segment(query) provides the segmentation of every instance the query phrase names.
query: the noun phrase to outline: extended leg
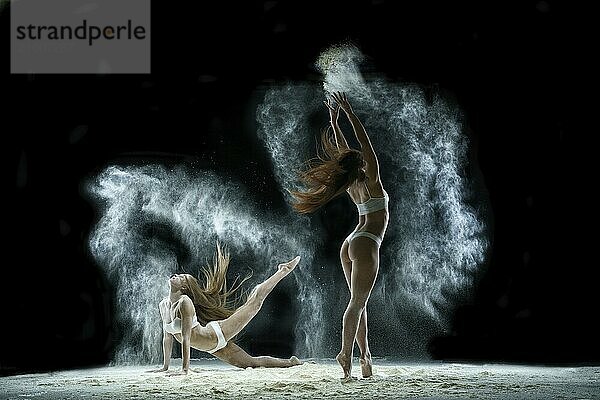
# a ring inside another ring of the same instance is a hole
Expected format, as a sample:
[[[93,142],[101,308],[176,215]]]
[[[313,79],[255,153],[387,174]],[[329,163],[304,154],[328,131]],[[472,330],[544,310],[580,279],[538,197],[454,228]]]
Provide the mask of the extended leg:
[[[359,360],[360,361],[362,377],[366,378],[372,376],[372,360],[367,338],[368,332],[367,312],[367,308],[366,303],[360,319],[360,320],[357,332],[356,339],[357,343],[363,343],[363,347],[359,346],[361,352]]]
[[[230,364],[241,368],[254,367],[289,367],[302,364],[302,363],[297,357],[293,356],[288,359],[284,359],[267,356],[261,356],[255,357],[250,355],[236,344],[232,342],[229,342],[226,347],[214,353],[213,354],[220,359]]]
[[[278,269],[273,275],[260,284],[255,287],[245,303],[241,306],[228,318],[219,322],[221,329],[226,340],[229,340],[240,332],[260,310],[265,299],[278,283],[293,270],[300,260],[298,256],[287,263],[279,264]]]
[[[360,358],[362,377],[368,377],[372,375],[372,363],[370,350],[368,342],[367,306],[365,306],[361,314],[356,336],[356,342],[360,351]],[[340,258],[344,274],[349,290],[351,287],[351,280],[352,262],[350,259],[348,252],[348,241],[344,241],[340,251]]]
[[[359,321],[364,310],[374,284],[378,270],[378,248],[376,243],[368,238],[360,237],[354,239],[350,245],[349,252],[352,263],[350,282],[351,297],[343,317],[342,344],[342,349],[336,358],[342,367],[344,374],[344,379],[351,379],[352,356],[353,344],[356,339]]]

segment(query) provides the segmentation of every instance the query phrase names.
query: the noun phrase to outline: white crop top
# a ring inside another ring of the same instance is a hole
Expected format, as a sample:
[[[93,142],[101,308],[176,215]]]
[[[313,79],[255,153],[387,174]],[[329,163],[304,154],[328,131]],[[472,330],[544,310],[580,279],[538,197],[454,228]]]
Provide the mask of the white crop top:
[[[175,318],[169,323],[164,323],[163,326],[165,331],[171,334],[182,334],[181,318]],[[194,315],[192,321],[192,328],[196,327],[196,326],[200,325],[199,321],[197,319],[196,315]]]
[[[357,203],[356,205],[358,210],[358,214],[362,216],[363,215],[369,214],[380,210],[387,209],[389,200],[389,196],[385,190],[383,189],[384,197],[371,197],[370,192],[365,182],[365,187],[369,195],[369,199],[363,203]]]

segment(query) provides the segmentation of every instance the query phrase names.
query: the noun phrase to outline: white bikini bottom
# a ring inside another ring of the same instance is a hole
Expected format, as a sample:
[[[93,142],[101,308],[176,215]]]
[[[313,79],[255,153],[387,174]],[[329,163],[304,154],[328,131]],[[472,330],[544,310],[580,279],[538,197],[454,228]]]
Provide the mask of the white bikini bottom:
[[[378,246],[380,246],[382,242],[382,238],[376,235],[369,232],[363,231],[355,231],[357,232],[352,232],[346,239],[346,240],[350,245],[350,242],[354,239],[358,237],[365,237],[369,238],[377,243]]]
[[[212,321],[206,324],[207,328],[209,325],[214,331],[217,337],[218,341],[216,347],[211,350],[207,351],[207,352],[211,354],[223,348],[227,345],[227,341],[226,341],[220,326],[218,322],[216,321]]]

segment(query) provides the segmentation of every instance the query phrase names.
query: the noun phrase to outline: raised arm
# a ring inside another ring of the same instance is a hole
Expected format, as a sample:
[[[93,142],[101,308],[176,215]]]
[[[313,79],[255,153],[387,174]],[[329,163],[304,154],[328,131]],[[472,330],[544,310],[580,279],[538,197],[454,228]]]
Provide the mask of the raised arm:
[[[338,92],[333,94],[333,98],[345,113],[351,124],[355,135],[361,147],[361,152],[366,163],[365,172],[370,181],[379,181],[379,167],[378,160],[366,131],[359,118],[355,115],[351,106],[347,99],[345,93]]]
[[[329,111],[331,128],[333,128],[335,140],[337,145],[338,149],[348,149],[349,147],[347,142],[338,124],[338,120],[340,107],[339,104],[334,104],[333,100],[328,100],[324,102]]]

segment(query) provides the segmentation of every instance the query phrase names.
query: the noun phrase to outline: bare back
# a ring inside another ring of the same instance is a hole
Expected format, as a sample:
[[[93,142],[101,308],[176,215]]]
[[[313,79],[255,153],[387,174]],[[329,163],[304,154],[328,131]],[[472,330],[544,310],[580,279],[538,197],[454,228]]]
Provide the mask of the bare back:
[[[380,181],[373,183],[367,178],[363,181],[356,181],[348,187],[347,192],[349,196],[355,204],[365,203],[372,198],[381,198],[385,196],[384,190]],[[359,215],[359,221],[354,231],[366,231],[374,234],[378,236],[383,237],[387,228],[389,217],[389,213],[387,208],[364,215]]]

